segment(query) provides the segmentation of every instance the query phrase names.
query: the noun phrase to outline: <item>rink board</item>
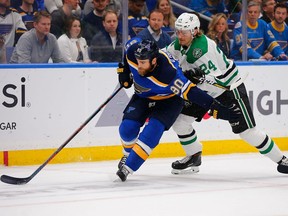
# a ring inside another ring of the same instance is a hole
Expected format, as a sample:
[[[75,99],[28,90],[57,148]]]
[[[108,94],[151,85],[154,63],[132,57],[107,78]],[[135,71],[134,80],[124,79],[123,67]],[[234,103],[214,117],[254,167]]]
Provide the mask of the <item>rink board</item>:
[[[0,164],[21,165],[42,163],[77,129],[112,93],[118,86],[116,70],[116,64],[99,64],[95,65],[69,64],[47,64],[45,65],[4,65],[0,69],[0,111],[1,115],[0,124]],[[274,138],[281,149],[288,150],[288,133],[287,126],[288,112],[287,63],[275,63],[256,65],[251,63],[247,64],[241,63],[239,67],[240,73],[248,71],[249,75],[245,83],[248,91],[258,127]],[[120,91],[91,121],[51,162],[56,163],[82,161],[91,161],[117,159],[121,156],[121,149],[118,132],[118,126],[121,121],[122,111],[132,95],[133,89]],[[229,124],[223,121],[210,118],[195,124],[199,139],[204,143],[204,154],[217,154],[239,152],[250,152],[255,150],[232,133]],[[160,144],[155,150],[151,156],[156,157],[171,157],[183,155],[183,151],[177,141],[177,135],[171,130],[164,134]]]

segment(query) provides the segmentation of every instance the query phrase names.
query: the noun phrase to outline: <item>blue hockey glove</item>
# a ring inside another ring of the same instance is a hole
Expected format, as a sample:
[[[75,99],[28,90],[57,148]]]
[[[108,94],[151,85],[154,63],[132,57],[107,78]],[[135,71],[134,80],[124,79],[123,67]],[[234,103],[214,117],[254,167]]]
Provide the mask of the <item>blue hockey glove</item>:
[[[120,85],[127,89],[131,87],[133,83],[133,81],[130,71],[129,72],[125,70],[124,66],[121,62],[120,64],[119,62],[117,70],[118,76],[118,78]]]
[[[186,78],[190,80],[192,83],[197,84],[201,84],[203,83],[205,79],[205,75],[204,71],[198,68],[194,68],[196,69],[191,69],[183,72]]]
[[[231,120],[235,120],[239,118],[241,114],[241,111],[237,105],[235,104],[230,105],[229,107],[225,106],[215,99],[214,100],[211,106],[209,112],[208,110],[208,114],[212,116],[216,119]]]

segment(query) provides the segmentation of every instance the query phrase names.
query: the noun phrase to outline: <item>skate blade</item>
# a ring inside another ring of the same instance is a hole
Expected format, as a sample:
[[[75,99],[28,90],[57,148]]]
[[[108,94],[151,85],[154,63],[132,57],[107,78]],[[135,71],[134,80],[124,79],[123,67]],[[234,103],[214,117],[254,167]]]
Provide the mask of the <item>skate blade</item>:
[[[198,173],[199,171],[199,167],[190,167],[182,170],[176,169],[172,169],[171,172],[172,174],[177,175],[182,175],[189,174]]]
[[[288,174],[288,166],[278,165],[277,169],[278,171],[279,172],[284,174]]]
[[[123,182],[119,177],[114,180],[112,181],[116,183],[122,182],[121,183]]]

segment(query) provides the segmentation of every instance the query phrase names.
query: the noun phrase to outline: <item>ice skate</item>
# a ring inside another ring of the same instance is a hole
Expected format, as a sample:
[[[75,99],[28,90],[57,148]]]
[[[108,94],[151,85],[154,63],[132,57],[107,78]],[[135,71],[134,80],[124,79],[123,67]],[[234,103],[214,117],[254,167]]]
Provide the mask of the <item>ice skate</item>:
[[[127,169],[125,165],[121,165],[123,166],[117,171],[116,175],[120,178],[122,182],[126,181],[127,177],[130,173],[128,169]]]
[[[195,154],[190,156],[187,156],[180,160],[178,160],[172,163],[172,169],[171,173],[174,174],[184,174],[195,173],[199,172],[199,167],[201,164],[201,158],[202,152],[199,152]]]
[[[121,168],[125,163],[128,157],[129,156],[124,155],[120,160],[118,164],[118,168],[121,169]]]
[[[278,165],[277,168],[278,172],[286,174],[288,174],[288,157],[287,159],[284,155],[282,159],[279,163],[278,161]]]

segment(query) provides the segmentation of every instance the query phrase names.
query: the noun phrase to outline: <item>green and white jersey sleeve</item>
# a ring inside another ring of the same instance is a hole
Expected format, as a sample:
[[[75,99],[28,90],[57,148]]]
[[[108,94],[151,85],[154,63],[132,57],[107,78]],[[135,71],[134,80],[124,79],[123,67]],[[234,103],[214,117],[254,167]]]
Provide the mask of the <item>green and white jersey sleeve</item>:
[[[178,60],[179,64],[183,71],[188,70],[192,68],[200,68],[205,72],[207,80],[213,80],[221,85],[228,86],[240,79],[238,69],[233,61],[227,58],[223,52],[218,48],[215,42],[204,35],[194,38],[192,44],[186,49],[180,46],[178,38],[171,43],[167,48],[168,52],[172,54],[174,58]],[[216,97],[222,94],[225,90],[216,87],[204,82],[204,83],[197,86],[203,90],[213,97]]]

